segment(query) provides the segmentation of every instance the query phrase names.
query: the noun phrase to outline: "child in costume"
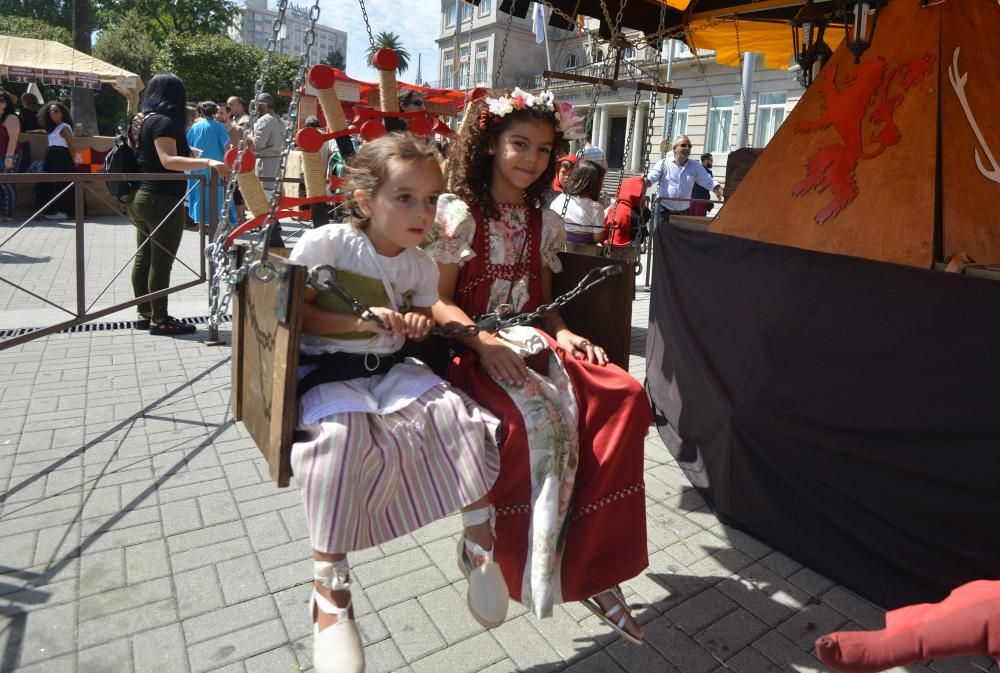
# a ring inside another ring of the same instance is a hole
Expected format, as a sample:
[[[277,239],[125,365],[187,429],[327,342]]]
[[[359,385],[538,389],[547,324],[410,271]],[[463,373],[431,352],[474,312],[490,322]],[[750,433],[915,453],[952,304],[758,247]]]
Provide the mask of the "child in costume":
[[[314,668],[319,673],[358,673],[364,670],[363,648],[351,611],[349,568],[345,553],[384,543],[464,507],[472,520],[489,521],[489,510],[482,498],[494,482],[500,464],[494,439],[497,421],[419,362],[397,356],[406,338],[423,339],[431,328],[430,307],[438,301],[437,265],[417,247],[431,228],[443,183],[434,149],[410,136],[393,134],[366,144],[348,169],[350,221],[305,232],[291,253],[289,260],[313,268],[320,264],[334,267],[336,281],[371,309],[383,324],[359,318],[332,291],[307,288],[301,351],[299,429],[306,437],[292,445],[291,462],[301,489],[314,556],[315,586],[312,601],[314,625]],[[508,599],[503,585],[470,582],[470,608],[506,612]]]
[[[490,551],[501,568],[512,598],[530,607],[540,618],[550,615],[555,602],[581,601],[628,640],[640,644],[644,635],[625,604],[617,584],[639,574],[647,565],[643,460],[643,444],[652,416],[642,385],[608,360],[603,348],[568,330],[556,310],[546,314],[539,328],[519,327],[458,339],[463,349],[451,362],[448,379],[501,419],[501,471],[487,499],[496,509],[495,540],[472,539],[463,562],[474,560],[470,545]],[[549,92],[534,95],[515,89],[513,93],[474,102],[470,120],[452,146],[449,178],[457,193],[441,195],[436,224],[424,248],[439,264],[441,303],[435,305],[434,318],[441,324],[470,322],[470,316],[491,312],[528,312],[551,300],[552,274],[562,270],[558,255],[567,237],[558,214],[542,206],[556,170],[556,149],[563,139],[579,135],[581,123],[568,104],[557,104]],[[481,532],[467,526],[465,535]]]

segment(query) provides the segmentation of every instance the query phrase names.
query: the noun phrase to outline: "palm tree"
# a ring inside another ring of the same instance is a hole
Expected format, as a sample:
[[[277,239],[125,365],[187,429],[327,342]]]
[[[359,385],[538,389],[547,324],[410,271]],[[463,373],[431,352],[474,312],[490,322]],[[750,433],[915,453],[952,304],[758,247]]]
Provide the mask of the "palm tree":
[[[374,39],[374,45],[369,47],[367,51],[367,61],[371,63],[375,53],[382,48],[386,48],[391,49],[396,52],[398,58],[399,64],[397,68],[397,73],[402,73],[407,70],[410,58],[410,54],[402,45],[400,36],[393,32],[388,32],[382,31],[377,34]]]

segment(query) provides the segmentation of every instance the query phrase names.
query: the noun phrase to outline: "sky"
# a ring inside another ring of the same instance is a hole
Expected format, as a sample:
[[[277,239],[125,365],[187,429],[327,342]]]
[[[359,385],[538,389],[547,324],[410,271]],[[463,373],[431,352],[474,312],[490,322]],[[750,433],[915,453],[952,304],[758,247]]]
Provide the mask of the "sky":
[[[397,33],[401,38],[402,44],[411,55],[409,69],[399,77],[404,81],[413,82],[416,76],[418,54],[422,54],[422,76],[425,81],[437,80],[438,62],[438,51],[436,41],[440,28],[440,0],[365,0],[373,34],[383,31]],[[347,75],[366,81],[377,80],[377,72],[365,63],[365,53],[369,45],[368,38],[358,0],[320,0],[320,14],[319,23],[347,32]],[[298,4],[311,5],[310,0],[299,0]]]

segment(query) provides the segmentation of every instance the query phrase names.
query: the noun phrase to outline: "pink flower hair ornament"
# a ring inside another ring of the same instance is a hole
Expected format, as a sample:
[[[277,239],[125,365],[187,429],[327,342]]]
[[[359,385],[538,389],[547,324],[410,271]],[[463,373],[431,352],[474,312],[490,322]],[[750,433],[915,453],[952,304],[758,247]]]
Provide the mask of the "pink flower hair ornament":
[[[579,140],[585,138],[583,119],[575,111],[570,103],[556,102],[551,91],[542,91],[536,95],[516,87],[509,95],[484,98],[485,106],[480,116],[479,125],[481,129],[487,129],[491,120],[502,118],[516,110],[533,109],[540,112],[552,113],[556,121],[556,129],[566,140]]]

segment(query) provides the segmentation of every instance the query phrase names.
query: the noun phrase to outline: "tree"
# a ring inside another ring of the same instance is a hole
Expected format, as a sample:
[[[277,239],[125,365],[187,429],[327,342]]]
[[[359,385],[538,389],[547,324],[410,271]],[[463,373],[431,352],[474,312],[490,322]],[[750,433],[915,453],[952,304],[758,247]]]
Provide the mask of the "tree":
[[[377,34],[374,39],[374,45],[369,47],[366,53],[368,62],[371,63],[376,52],[383,48],[393,49],[397,55],[399,63],[397,69],[397,73],[402,73],[407,70],[410,58],[410,55],[407,50],[403,48],[400,36],[393,32],[382,31]]]
[[[336,50],[331,50],[321,62],[331,67],[343,70],[346,68],[346,60],[343,52]]]
[[[131,12],[142,18],[144,28],[157,45],[163,44],[168,38],[201,35],[225,35],[228,29],[238,22],[241,12],[234,0],[97,0],[99,4],[99,15],[102,26],[116,26]]]
[[[147,83],[152,75],[152,67],[158,53],[158,49],[145,28],[142,20],[137,11],[133,9],[126,13],[121,21],[114,26],[102,31],[95,42],[93,52],[94,56],[106,62],[139,75]]]
[[[92,13],[91,0],[72,0],[73,10],[73,49],[89,55],[92,51]],[[73,87],[71,91],[72,113],[77,124],[81,125],[85,132],[92,135],[98,132],[97,117],[93,90]]]
[[[0,0],[0,15],[33,19],[66,29],[71,28],[72,14],[72,7],[69,0]],[[0,24],[0,34],[19,35],[11,24],[5,21]],[[20,35],[24,37],[35,37],[30,35]]]
[[[0,35],[8,35],[26,38],[57,41],[68,46],[72,45],[72,35],[68,29],[42,20],[20,16],[0,15]]]
[[[177,37],[168,39],[162,46],[153,65],[153,72],[171,71],[185,81],[189,102],[206,100],[221,101],[232,95],[238,95],[248,101],[252,100],[255,93],[255,83],[260,70],[264,54],[262,50],[243,43],[238,43],[227,37],[202,35],[193,37]],[[276,96],[276,110],[280,113],[286,110],[290,99],[276,95],[279,90],[291,90],[298,67],[298,59],[275,53],[272,57],[264,90]]]

